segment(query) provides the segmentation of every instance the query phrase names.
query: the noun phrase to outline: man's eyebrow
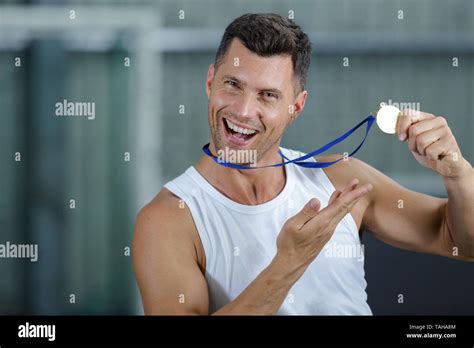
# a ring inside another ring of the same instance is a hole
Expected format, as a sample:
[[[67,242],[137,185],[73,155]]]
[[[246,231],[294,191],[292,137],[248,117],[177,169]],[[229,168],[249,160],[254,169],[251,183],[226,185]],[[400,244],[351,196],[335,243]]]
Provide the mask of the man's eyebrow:
[[[224,75],[223,77],[222,75],[222,80],[226,80],[227,79],[232,80],[239,83],[240,84],[244,84],[243,82],[236,77],[231,75]]]

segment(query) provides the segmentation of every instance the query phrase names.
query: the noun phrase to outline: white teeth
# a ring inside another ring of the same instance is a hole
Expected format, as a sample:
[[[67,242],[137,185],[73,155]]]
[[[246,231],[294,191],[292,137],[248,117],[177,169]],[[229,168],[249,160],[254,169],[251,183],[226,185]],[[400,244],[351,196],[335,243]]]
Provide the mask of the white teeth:
[[[226,122],[229,128],[234,131],[242,134],[251,135],[255,133],[256,133],[256,131],[251,129],[247,129],[239,127],[236,125],[232,123],[227,119],[226,118]]]

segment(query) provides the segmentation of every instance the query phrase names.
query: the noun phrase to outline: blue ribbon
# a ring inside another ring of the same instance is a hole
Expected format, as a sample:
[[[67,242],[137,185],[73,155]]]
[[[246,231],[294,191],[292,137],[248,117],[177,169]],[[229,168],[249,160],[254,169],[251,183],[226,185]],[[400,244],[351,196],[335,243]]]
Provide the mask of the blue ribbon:
[[[286,165],[292,163],[305,168],[322,168],[330,166],[344,159],[345,158],[353,156],[361,147],[364,143],[371,127],[375,120],[375,116],[369,115],[355,126],[341,136],[320,148],[312,152],[298,158],[292,160],[288,158],[279,150],[279,154],[285,160],[281,163],[256,167],[242,165],[225,162],[213,155],[209,149],[209,143],[203,146],[202,151],[214,160],[218,164],[228,167],[241,170],[265,168],[270,167],[277,167]],[[315,156],[325,151],[344,140],[356,130],[361,127],[365,123],[367,123],[364,137],[359,145],[346,157],[342,157],[336,161],[328,162],[305,162],[305,160]]]

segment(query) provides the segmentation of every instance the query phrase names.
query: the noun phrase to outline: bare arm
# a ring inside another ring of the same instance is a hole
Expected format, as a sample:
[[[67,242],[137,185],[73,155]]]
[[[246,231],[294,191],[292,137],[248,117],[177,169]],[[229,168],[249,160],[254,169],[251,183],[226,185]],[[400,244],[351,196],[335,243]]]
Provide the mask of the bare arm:
[[[459,255],[467,257],[470,261],[474,261],[474,169],[471,168],[465,176],[454,179],[450,178],[444,178],[443,181],[448,194],[448,200],[444,212],[444,228],[451,239],[453,245],[457,248]]]
[[[448,199],[442,199],[405,189],[387,177],[381,176],[374,181],[374,198],[364,218],[364,222],[369,230],[378,238],[398,247],[414,251],[430,253],[464,261],[474,261],[473,213],[474,193],[472,187],[472,178],[469,186],[464,179],[464,183],[455,181],[446,183]]]
[[[422,251],[474,262],[474,172],[470,163],[463,157],[456,140],[444,117],[415,110],[404,110],[400,114],[397,129],[399,140],[404,141],[416,160],[424,167],[432,170],[440,175],[448,194],[448,199],[440,199],[405,189],[375,169],[358,161],[354,161],[355,167],[362,167],[368,177],[369,182],[373,182],[372,203],[367,210],[364,220],[370,230],[381,239],[398,246],[417,251]]]
[[[189,211],[178,207],[179,201],[172,197],[169,203],[159,200],[158,204],[145,207],[138,216],[135,228],[133,253],[135,272],[141,293],[145,314],[150,315],[190,314],[209,315],[208,291],[203,270],[199,267],[193,243],[188,231],[193,229],[191,218]],[[290,288],[302,273],[298,270],[289,269],[283,258],[275,257],[268,267],[233,301],[223,307],[213,314],[217,315],[236,314],[271,314],[277,311]]]
[[[189,209],[179,209],[179,200],[164,189],[156,199],[142,210],[138,216],[135,228],[133,252],[134,267],[142,298],[145,314],[209,314],[208,291],[203,269],[199,267],[198,258],[192,234],[196,232]],[[338,223],[367,191],[370,187],[357,187],[358,182],[351,182],[343,192],[336,191],[331,198],[327,207],[319,212],[320,203],[314,199],[307,203],[301,212],[288,220],[283,227],[277,239],[278,252],[270,264],[247,287],[239,296],[213,314],[217,315],[240,314],[256,314],[271,315],[277,312],[291,287],[302,275],[307,267],[319,253],[332,235]]]
[[[192,233],[196,233],[190,212],[187,208],[180,204],[179,199],[168,192],[162,191],[154,201],[142,209],[137,218],[134,235],[133,254],[135,272],[141,294],[145,315],[191,314],[208,315],[209,311],[208,291],[203,269],[199,267],[196,249],[193,242]],[[277,311],[290,288],[302,273],[298,270],[289,268],[281,257],[275,257],[268,267],[234,300],[215,312],[216,315],[235,314],[271,314]]]
[[[138,215],[134,234],[133,255],[135,272],[141,294],[145,314],[150,315],[189,314],[209,315],[208,290],[204,275],[204,270],[199,267],[196,250],[190,233],[196,233],[190,212],[186,207],[180,208],[179,199],[168,193],[162,192],[156,200],[144,208]],[[268,267],[233,301],[223,307],[213,314],[217,315],[236,314],[272,314],[277,311],[294,282],[301,276],[302,270],[289,268],[285,260],[281,257],[275,257]]]
[[[362,228],[366,229],[378,239],[398,248],[414,251],[444,256],[460,260],[472,261],[473,244],[470,235],[473,231],[472,225],[474,197],[473,178],[472,173],[461,180],[443,179],[448,193],[448,199],[443,199],[412,191],[405,188],[381,172],[369,165],[355,158],[351,158],[346,161],[342,161],[329,170],[332,179],[338,182],[342,182],[351,176],[356,177],[362,182],[367,182],[373,184],[373,189],[368,196],[369,201],[367,207],[363,213]],[[336,155],[332,157],[326,157],[322,159],[326,161],[341,157]]]
[[[179,207],[179,200],[175,198],[168,192],[162,191],[153,201],[142,209],[137,218],[134,232],[133,249],[133,258],[135,275],[139,286],[145,314],[150,315],[197,314],[204,315],[208,314],[208,293],[206,281],[198,265],[197,256],[189,230],[192,226],[192,222],[187,217],[187,212]]]
[[[351,180],[342,191],[334,191],[326,207],[320,211],[320,202],[314,198],[307,203],[299,213],[286,221],[277,239],[277,253],[270,265],[233,301],[219,310],[214,314],[275,314],[279,309],[291,287],[304,273],[306,269],[316,257],[331,237],[336,227],[345,215],[349,213],[356,203],[371,190],[371,185],[359,185],[358,180]]]

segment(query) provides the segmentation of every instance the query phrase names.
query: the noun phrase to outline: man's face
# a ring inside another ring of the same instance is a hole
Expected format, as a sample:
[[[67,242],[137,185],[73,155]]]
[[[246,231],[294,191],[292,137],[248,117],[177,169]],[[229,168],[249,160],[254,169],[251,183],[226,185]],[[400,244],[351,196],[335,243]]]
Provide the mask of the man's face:
[[[234,39],[217,70],[211,65],[208,72],[206,91],[209,99],[208,114],[212,141],[216,151],[228,149],[237,150],[257,150],[257,160],[262,158],[268,150],[278,148],[281,137],[285,129],[297,116],[303,109],[307,94],[306,90],[296,95],[294,76],[291,57],[287,55],[277,55],[269,57],[261,57],[247,49],[238,39]]]

